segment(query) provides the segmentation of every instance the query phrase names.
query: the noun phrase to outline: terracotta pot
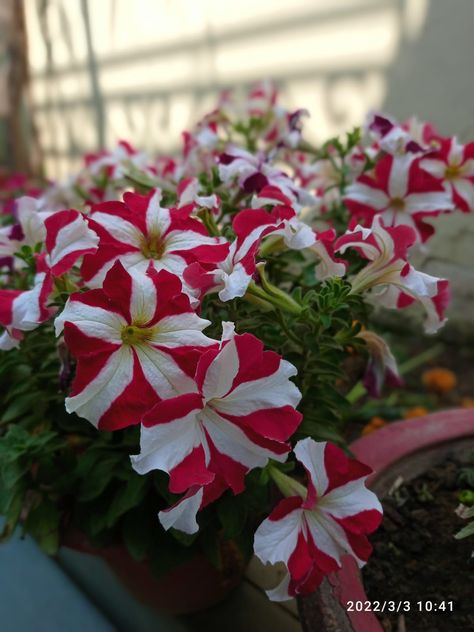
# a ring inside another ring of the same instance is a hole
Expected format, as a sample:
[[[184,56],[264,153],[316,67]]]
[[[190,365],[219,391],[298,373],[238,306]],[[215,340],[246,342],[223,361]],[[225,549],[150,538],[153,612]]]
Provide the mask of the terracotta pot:
[[[104,548],[94,548],[84,535],[76,531],[68,532],[62,545],[78,551],[97,556],[104,560],[126,588],[137,600],[159,612],[175,615],[189,614],[211,607],[225,598],[231,590],[240,584],[246,566],[246,562],[234,543],[230,541],[223,542],[221,549],[223,568],[219,570],[201,553],[197,554],[187,562],[177,566],[161,577],[155,577],[146,561],[137,561],[132,558],[124,546],[112,546]]]
[[[402,476],[405,482],[415,478],[434,465],[450,457],[466,459],[474,446],[474,409],[457,409],[444,411],[407,421],[396,422],[357,440],[350,446],[355,457],[372,467],[374,471],[367,484],[380,498],[384,497],[398,476]],[[352,558],[346,557],[341,570],[329,576],[315,594],[297,598],[302,626],[305,632],[384,632],[375,614],[368,612],[346,612],[347,601],[367,601],[366,595],[358,568]]]

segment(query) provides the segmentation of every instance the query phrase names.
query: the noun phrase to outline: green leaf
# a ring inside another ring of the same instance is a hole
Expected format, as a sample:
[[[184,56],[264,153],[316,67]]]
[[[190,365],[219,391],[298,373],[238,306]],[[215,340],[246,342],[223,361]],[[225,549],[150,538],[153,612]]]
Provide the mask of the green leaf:
[[[17,459],[13,461],[3,463],[1,469],[1,483],[5,490],[10,490],[14,489],[17,484],[30,470],[30,463],[20,459]],[[4,490],[2,489],[0,495]]]
[[[134,507],[140,504],[144,498],[146,492],[147,480],[147,476],[141,476],[133,472],[126,485],[119,488],[116,493],[106,512],[106,526],[111,527],[116,523],[119,517]]]
[[[43,497],[37,506],[30,510],[24,524],[24,530],[28,533],[35,539],[42,550],[47,554],[52,555],[56,553],[59,547],[59,530],[60,514],[58,509],[55,504],[50,499]]]
[[[474,535],[474,521],[473,521],[466,526],[456,533],[454,537],[457,539],[461,539]]]
[[[14,532],[19,521],[23,505],[24,491],[23,489],[10,490],[10,493],[4,493],[5,490],[1,490],[0,495],[0,511],[5,517],[5,522],[3,530],[0,534],[0,543],[7,540]]]
[[[248,510],[244,503],[240,502],[238,497],[230,496],[225,496],[220,501],[217,508],[218,516],[226,537],[230,538],[234,538],[242,532],[246,522]]]
[[[22,396],[16,399],[10,403],[0,420],[0,423],[8,423],[21,416],[27,413],[34,411],[38,404],[38,393],[31,393],[30,395]]]
[[[156,524],[150,524],[150,514],[147,507],[142,505],[133,510],[128,512],[124,517],[122,525],[122,534],[124,542],[131,556],[138,561],[144,559],[148,548],[151,542],[151,529],[156,528]]]
[[[118,453],[110,453],[99,455],[97,460],[95,457],[90,457],[96,464],[88,470],[87,476],[82,481],[81,489],[79,495],[79,500],[84,502],[92,500],[101,495],[114,476],[114,471],[120,464],[124,458],[124,454],[120,452]],[[78,467],[81,468],[81,460]]]

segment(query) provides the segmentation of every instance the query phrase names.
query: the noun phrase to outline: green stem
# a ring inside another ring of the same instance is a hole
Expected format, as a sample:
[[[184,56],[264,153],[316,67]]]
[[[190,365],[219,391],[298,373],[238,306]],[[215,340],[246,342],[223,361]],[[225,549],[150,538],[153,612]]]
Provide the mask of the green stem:
[[[259,298],[284,311],[293,315],[300,315],[302,311],[302,307],[287,294],[279,289],[279,294],[272,292],[268,292],[267,289],[256,285],[252,280],[248,287],[245,297],[252,296]]]
[[[307,494],[307,490],[305,486],[295,480],[282,472],[275,467],[271,466],[268,469],[269,474],[281,492],[286,497],[299,496],[306,499]]]
[[[435,358],[441,353],[443,349],[442,345],[436,345],[424,351],[418,355],[406,361],[399,366],[399,371],[401,375],[403,375],[417,368],[423,364]]]
[[[408,360],[399,366],[399,375],[405,375],[410,372],[434,358],[442,352],[442,345],[435,345],[435,346],[427,350]],[[346,396],[347,401],[352,404],[356,402],[368,393],[362,382],[358,382]]]
[[[197,213],[201,220],[208,230],[211,236],[220,236],[220,231],[215,221],[211,211],[206,208],[202,208]]]

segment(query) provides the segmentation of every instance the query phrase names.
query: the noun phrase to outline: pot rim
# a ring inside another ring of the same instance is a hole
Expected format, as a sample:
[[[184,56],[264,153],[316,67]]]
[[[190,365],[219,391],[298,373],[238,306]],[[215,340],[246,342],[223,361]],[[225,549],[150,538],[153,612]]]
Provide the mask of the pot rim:
[[[358,439],[349,446],[355,457],[371,467],[374,471],[367,479],[369,487],[373,486],[382,473],[393,466],[403,458],[428,448],[466,437],[474,437],[474,409],[455,408],[441,411],[417,418],[392,423],[375,432]],[[354,630],[362,632],[384,632],[376,616],[371,611],[347,612],[346,605],[348,601],[360,601],[364,603],[368,600],[357,564],[352,557],[346,556],[342,562],[342,568],[337,572],[329,575],[328,579],[335,596],[346,613]]]

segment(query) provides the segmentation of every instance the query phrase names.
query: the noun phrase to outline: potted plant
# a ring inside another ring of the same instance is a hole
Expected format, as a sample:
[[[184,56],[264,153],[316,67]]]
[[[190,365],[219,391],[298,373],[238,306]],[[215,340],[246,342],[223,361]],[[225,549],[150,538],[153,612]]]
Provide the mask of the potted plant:
[[[150,159],[123,141],[114,151],[87,156],[82,170],[65,183],[45,184],[39,193],[8,200],[0,235],[2,282],[0,296],[2,404],[0,510],[6,517],[5,538],[19,525],[49,553],[68,543],[101,553],[120,574],[130,576],[132,565],[141,578],[135,585],[157,581],[146,592],[152,603],[184,612],[211,604],[237,582],[253,549],[263,562],[283,562],[289,570],[280,586],[268,592],[273,600],[313,592],[327,575],[339,568],[347,552],[362,566],[371,554],[367,537],[381,522],[381,504],[364,483],[371,467],[346,455],[346,424],[352,413],[346,394],[361,380],[373,395],[399,380],[395,359],[373,323],[373,304],[397,311],[418,303],[425,315],[425,329],[432,334],[444,323],[449,282],[418,271],[410,262],[411,254],[434,230],[426,220],[441,213],[472,210],[467,193],[471,147],[440,136],[428,125],[400,124],[379,115],[369,118],[364,128],[314,147],[303,136],[304,109],[289,113],[278,104],[274,86],[262,84],[250,90],[243,102],[226,92],[215,109],[185,136],[182,156]],[[195,573],[211,577],[200,604],[192,597]],[[175,597],[168,595],[162,577],[174,572]]]

